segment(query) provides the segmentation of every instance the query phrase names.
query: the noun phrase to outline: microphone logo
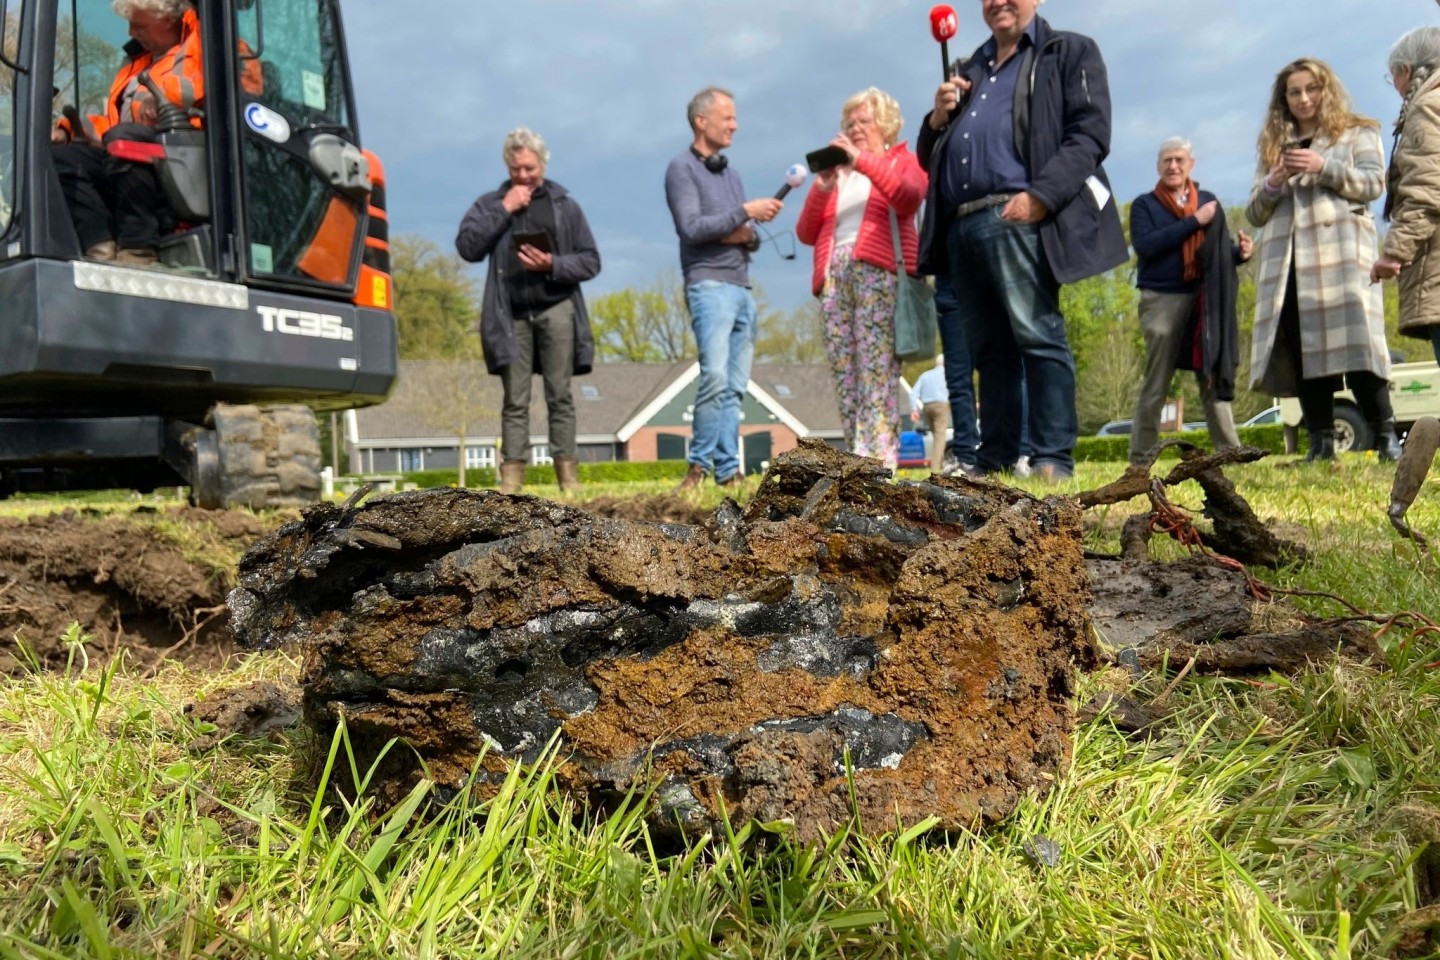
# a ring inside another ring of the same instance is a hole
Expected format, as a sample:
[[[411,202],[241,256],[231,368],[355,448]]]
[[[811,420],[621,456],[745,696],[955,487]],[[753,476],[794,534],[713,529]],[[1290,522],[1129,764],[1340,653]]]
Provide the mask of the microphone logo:
[[[932,7],[929,13],[932,35],[937,42],[944,42],[954,37],[958,31],[958,19],[953,7],[943,4]]]
[[[787,170],[784,178],[784,182],[775,195],[775,199],[783,201],[790,191],[804,183],[808,175],[808,170],[805,165],[797,163],[791,165]]]

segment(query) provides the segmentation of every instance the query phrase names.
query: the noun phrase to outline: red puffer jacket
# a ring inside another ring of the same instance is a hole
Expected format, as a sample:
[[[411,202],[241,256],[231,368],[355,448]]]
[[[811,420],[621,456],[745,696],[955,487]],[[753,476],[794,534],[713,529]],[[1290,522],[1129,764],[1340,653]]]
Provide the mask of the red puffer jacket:
[[[913,275],[917,270],[918,241],[914,219],[928,188],[928,177],[913,154],[903,141],[881,154],[860,153],[855,168],[871,180],[871,190],[855,245],[855,258],[893,272],[895,267],[895,256],[888,211],[893,208],[897,215],[907,272]],[[838,189],[821,190],[817,180],[809,190],[796,227],[796,235],[801,242],[814,247],[812,291],[817,297],[821,293],[832,253]]]

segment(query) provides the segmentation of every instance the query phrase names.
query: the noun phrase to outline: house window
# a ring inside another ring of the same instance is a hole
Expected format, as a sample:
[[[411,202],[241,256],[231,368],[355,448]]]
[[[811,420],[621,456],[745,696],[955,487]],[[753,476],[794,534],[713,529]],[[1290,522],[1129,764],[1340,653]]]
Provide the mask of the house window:
[[[549,450],[548,444],[533,444],[531,450],[531,463],[535,465],[550,465],[552,461]]]
[[[494,467],[496,463],[496,454],[495,447],[490,445],[482,446],[466,446],[465,463],[467,469]]]
[[[419,449],[401,449],[399,453],[399,468],[401,472],[411,472],[423,470],[423,451]]]
[[[686,460],[688,453],[688,436],[661,432],[656,435],[658,460]]]

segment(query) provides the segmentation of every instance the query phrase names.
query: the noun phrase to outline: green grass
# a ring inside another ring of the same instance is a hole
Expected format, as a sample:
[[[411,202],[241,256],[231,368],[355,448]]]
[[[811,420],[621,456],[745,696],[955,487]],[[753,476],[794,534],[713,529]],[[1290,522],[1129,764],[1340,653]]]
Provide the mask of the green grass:
[[[1396,630],[1385,636],[1389,670],[1339,663],[1295,678],[1185,678],[1168,699],[1172,714],[1151,740],[1124,737],[1104,716],[1078,729],[1072,767],[1045,799],[1029,798],[1003,826],[980,834],[860,836],[847,831],[824,846],[801,847],[756,827],[676,850],[651,839],[632,806],[599,821],[554,792],[546,768],[515,773],[499,796],[481,804],[463,796],[425,815],[420,791],[389,811],[345,801],[332,785],[363,780],[341,737],[325,742],[299,727],[273,741],[232,739],[203,754],[187,749],[206,729],[183,712],[183,703],[240,682],[295,676],[297,665],[280,652],[250,657],[225,674],[194,674],[177,665],[145,679],[118,663],[88,667],[78,633],[69,670],[16,676],[0,687],[0,957],[1135,957],[1156,958],[1381,957],[1420,943],[1406,923],[1420,906],[1411,867],[1426,837],[1440,837],[1440,668],[1440,638]],[[1440,612],[1440,567],[1394,537],[1383,514],[1390,476],[1382,466],[1352,457],[1341,474],[1255,465],[1231,473],[1262,516],[1284,519],[1319,552],[1312,565],[1265,576],[1272,583],[1333,592],[1368,610]],[[1080,700],[1108,691],[1153,700],[1170,682],[1107,669],[1081,678]],[[1418,527],[1440,536],[1440,490],[1432,480],[1411,514]],[[1090,531],[1093,547],[1112,548],[1123,508],[1112,508]],[[1040,867],[1024,850],[1038,834],[1060,845],[1059,866]],[[1072,490],[1115,477],[1119,464],[1083,464]],[[1199,489],[1181,488],[1175,502],[1198,508]],[[1305,599],[1314,612],[1340,613],[1328,600]]]

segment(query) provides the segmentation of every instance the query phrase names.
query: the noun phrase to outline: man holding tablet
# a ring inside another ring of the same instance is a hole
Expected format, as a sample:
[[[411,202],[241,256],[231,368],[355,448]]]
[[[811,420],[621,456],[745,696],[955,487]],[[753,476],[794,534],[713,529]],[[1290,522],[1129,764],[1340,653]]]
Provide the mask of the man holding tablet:
[[[518,493],[522,486],[530,447],[529,414],[533,374],[542,375],[549,426],[549,447],[560,489],[569,492],[579,490],[575,410],[570,377],[591,372],[595,345],[580,284],[599,275],[601,258],[582,210],[561,185],[544,179],[550,153],[542,137],[523,126],[506,135],[501,152],[509,177],[496,191],[481,196],[464,217],[456,241],[457,252],[468,262],[490,261],[482,300],[481,335],[488,372],[503,378],[501,493]]]

